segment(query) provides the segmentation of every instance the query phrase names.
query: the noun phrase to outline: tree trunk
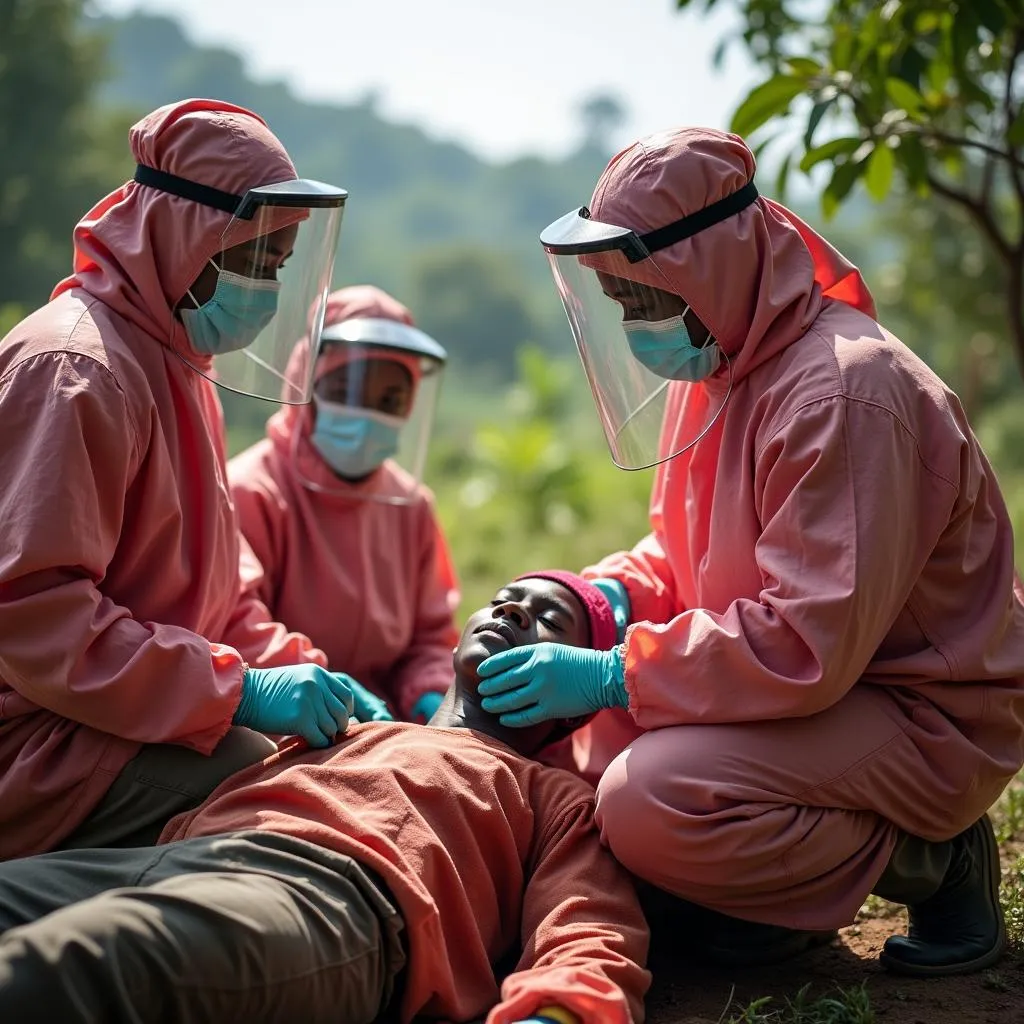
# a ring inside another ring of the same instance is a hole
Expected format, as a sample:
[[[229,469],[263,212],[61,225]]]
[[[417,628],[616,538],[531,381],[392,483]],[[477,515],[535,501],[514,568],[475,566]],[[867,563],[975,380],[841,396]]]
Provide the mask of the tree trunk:
[[[1009,262],[1008,284],[1007,288],[1008,318],[1011,338],[1014,344],[1021,374],[1024,378],[1024,246],[1015,250]]]

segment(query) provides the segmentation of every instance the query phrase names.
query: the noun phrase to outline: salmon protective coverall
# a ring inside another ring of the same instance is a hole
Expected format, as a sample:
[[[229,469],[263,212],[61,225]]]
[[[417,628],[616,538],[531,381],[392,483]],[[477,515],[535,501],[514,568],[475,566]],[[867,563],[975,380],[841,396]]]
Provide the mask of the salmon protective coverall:
[[[74,274],[56,286],[51,302],[17,325],[0,344],[0,518],[5,536],[0,558],[0,860],[40,852],[58,845],[81,824],[144,745],[166,744],[212,756],[229,731],[250,737],[219,777],[264,756],[271,745],[257,734],[231,728],[247,664],[266,666],[325,661],[309,640],[279,626],[254,594],[240,592],[238,531],[228,491],[221,410],[214,385],[193,368],[210,360],[192,349],[172,310],[218,248],[230,215],[132,181],[100,201],[74,230]],[[228,104],[194,100],[159,109],[131,128],[130,143],[136,161],[231,193],[296,177],[287,155],[259,117]]]
[[[634,873],[680,896],[729,915],[766,924],[820,930],[847,925],[883,872],[901,832],[940,842],[958,834],[983,814],[1024,762],[1024,594],[1014,569],[1011,526],[999,486],[957,399],[919,358],[875,321],[873,302],[857,270],[787,209],[763,197],[655,254],[666,281],[645,281],[683,298],[728,358],[699,385],[669,388],[661,450],[679,453],[658,467],[650,505],[651,532],[631,550],[611,555],[585,574],[618,580],[628,592],[632,623],[625,634],[624,665],[628,707],[603,711],[574,739],[580,768],[598,783],[598,819],[611,850]],[[595,221],[649,233],[742,191],[752,179],[754,159],[740,138],[688,128],[648,138],[615,156],[599,183],[588,214]]]
[[[459,637],[453,618],[459,599],[455,570],[428,489],[408,478],[401,468],[388,459],[366,480],[351,484],[338,477],[311,442],[317,406],[285,406],[268,421],[267,437],[230,461],[228,471],[240,527],[257,560],[243,560],[242,573],[246,587],[284,623],[308,636],[327,654],[329,668],[346,673],[389,702],[400,717],[408,721],[423,694],[445,692],[452,679],[452,649]],[[337,291],[330,297],[324,327],[359,318],[383,319],[413,325],[408,309],[392,297],[372,286],[355,286]],[[336,369],[343,354],[325,344],[315,370],[317,380]],[[402,502],[390,502],[388,496],[402,496]]]

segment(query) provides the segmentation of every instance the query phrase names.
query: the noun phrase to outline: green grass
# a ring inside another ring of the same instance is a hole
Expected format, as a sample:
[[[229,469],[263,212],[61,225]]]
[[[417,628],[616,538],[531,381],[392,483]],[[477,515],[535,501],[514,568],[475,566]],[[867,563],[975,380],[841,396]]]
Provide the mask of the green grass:
[[[846,989],[837,986],[835,994],[812,998],[809,984],[800,989],[795,998],[786,1000],[784,1005],[776,1006],[771,996],[754,1000],[744,1008],[727,1017],[730,1007],[726,1007],[721,1019],[722,1024],[875,1024],[876,1017],[870,1003],[870,998],[864,985]]]
[[[1020,952],[1024,947],[1024,856],[1020,856],[1004,874],[1000,893],[1005,915],[1008,940],[1014,950]]]
[[[1024,835],[1024,783],[1019,779],[1013,782],[1004,793],[999,802],[993,810],[992,817],[998,842],[1002,844]]]

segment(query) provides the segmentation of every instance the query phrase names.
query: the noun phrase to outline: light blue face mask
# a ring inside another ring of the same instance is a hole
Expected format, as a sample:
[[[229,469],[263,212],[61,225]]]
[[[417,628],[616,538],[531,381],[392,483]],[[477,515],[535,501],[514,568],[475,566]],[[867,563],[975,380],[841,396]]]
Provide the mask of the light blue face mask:
[[[719,367],[721,360],[721,350],[716,342],[711,341],[703,347],[693,346],[684,318],[688,308],[681,315],[660,321],[631,320],[623,322],[622,327],[634,357],[654,374],[665,379],[695,382],[711,376]]]
[[[406,421],[401,417],[388,415],[364,408],[344,405],[315,398],[316,419],[311,441],[325,460],[337,474],[347,479],[358,480],[375,471],[385,460],[397,452],[399,445],[399,434]]]
[[[277,313],[279,282],[247,277],[219,269],[212,259],[208,261],[218,272],[217,283],[213,294],[207,302],[199,305],[189,289],[187,293],[197,308],[180,310],[180,316],[191,345],[200,353],[216,355],[242,349],[250,345]]]

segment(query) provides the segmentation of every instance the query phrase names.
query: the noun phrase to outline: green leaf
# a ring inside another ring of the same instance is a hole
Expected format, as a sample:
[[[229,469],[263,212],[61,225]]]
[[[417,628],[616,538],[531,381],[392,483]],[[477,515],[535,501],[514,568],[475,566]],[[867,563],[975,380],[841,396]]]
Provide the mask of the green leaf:
[[[791,57],[786,59],[785,64],[787,70],[797,77],[806,79],[816,76],[822,72],[822,65],[817,61],[813,59],[804,57]]]
[[[791,166],[792,160],[792,154],[788,154],[781,164],[776,180],[775,187],[775,192],[776,196],[780,202],[785,202],[786,187]]]
[[[950,66],[945,57],[941,55],[937,55],[929,64],[926,75],[929,84],[934,91],[939,93],[943,92],[951,76]]]
[[[777,75],[750,91],[733,116],[730,130],[741,136],[748,136],[773,117],[786,111],[794,98],[804,92],[807,83],[802,79],[787,75]]]
[[[836,166],[831,179],[822,196],[822,211],[825,218],[830,220],[834,215],[843,200],[848,194],[863,171],[864,163],[851,160]]]
[[[806,173],[817,164],[823,161],[833,159],[837,156],[844,154],[850,154],[860,146],[862,140],[858,137],[842,137],[830,141],[812,150],[808,150],[800,162],[799,166],[802,171]]]
[[[804,137],[804,145],[806,150],[810,150],[812,147],[813,136],[822,118],[829,108],[836,102],[837,96],[834,95],[829,98],[815,103],[808,118],[808,122]]]
[[[1007,139],[1011,146],[1015,148],[1024,146],[1024,107],[1022,107],[1007,133]]]
[[[926,75],[930,59],[916,46],[910,45],[890,63],[890,76],[916,87]]]
[[[852,60],[854,40],[854,33],[848,24],[844,23],[836,26],[832,43],[830,49],[831,66],[835,69],[841,70],[848,69]]]
[[[902,108],[913,120],[921,120],[925,112],[925,105],[924,100],[918,90],[904,80],[897,78],[887,78],[885,85],[887,94],[896,107]]]
[[[865,184],[869,194],[877,202],[883,201],[891,188],[895,166],[895,158],[893,150],[886,144],[884,139],[877,143],[868,160],[865,175]]]
[[[919,138],[908,135],[902,137],[900,146],[895,154],[899,163],[903,167],[908,184],[913,188],[919,189],[927,184],[928,159]]]
[[[731,38],[725,35],[716,45],[712,57],[712,66],[716,69],[721,69],[723,65],[725,57]]]

